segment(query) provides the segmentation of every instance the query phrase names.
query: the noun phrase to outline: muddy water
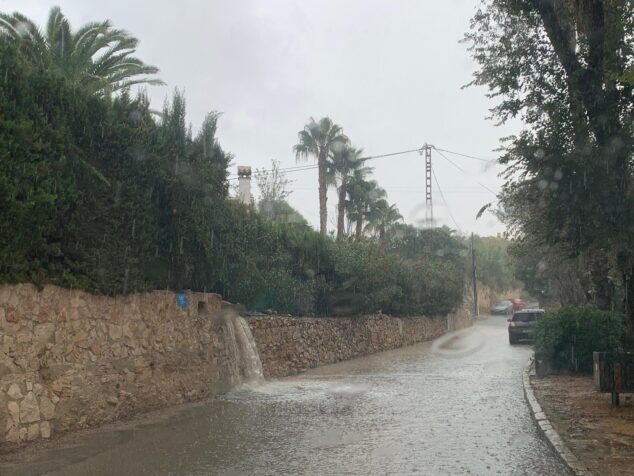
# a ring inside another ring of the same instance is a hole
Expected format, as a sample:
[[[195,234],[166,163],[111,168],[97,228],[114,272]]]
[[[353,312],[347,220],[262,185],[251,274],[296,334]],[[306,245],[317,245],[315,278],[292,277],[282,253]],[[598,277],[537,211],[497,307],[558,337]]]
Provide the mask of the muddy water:
[[[267,475],[412,474],[435,475],[448,474],[559,475],[568,473],[536,431],[523,398],[520,373],[530,354],[529,347],[509,346],[503,318],[491,318],[456,336],[442,339],[434,344],[422,344],[313,370],[302,375],[235,391],[221,399],[168,411],[136,423],[118,426],[61,439],[55,446],[36,449],[14,456],[0,465],[0,474],[109,475]]]

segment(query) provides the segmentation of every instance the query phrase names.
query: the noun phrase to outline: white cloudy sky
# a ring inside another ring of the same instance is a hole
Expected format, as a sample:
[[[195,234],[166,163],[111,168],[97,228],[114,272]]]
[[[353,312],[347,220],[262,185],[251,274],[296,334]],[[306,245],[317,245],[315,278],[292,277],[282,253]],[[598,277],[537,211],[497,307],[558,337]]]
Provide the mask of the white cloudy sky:
[[[492,104],[483,88],[460,89],[470,79],[475,66],[461,40],[479,0],[57,0],[0,0],[1,12],[19,11],[43,25],[51,6],[58,4],[74,26],[93,20],[111,19],[116,27],[126,29],[141,40],[138,57],[161,68],[160,76],[168,86],[149,88],[153,103],[159,108],[175,86],[185,91],[188,104],[188,117],[196,130],[206,113],[214,109],[223,112],[218,135],[223,147],[237,156],[233,166],[269,167],[271,158],[279,159],[283,167],[296,165],[292,149],[299,131],[308,118],[329,115],[366,154],[373,155],[417,148],[427,142],[441,148],[485,158],[494,158],[499,138],[517,131],[511,126],[497,127],[485,118]],[[496,198],[481,185],[497,191],[502,182],[498,175],[502,167],[455,156],[447,155],[468,173],[462,173],[436,153],[433,158],[436,175],[450,209],[462,231],[489,235],[503,231],[503,226],[491,214],[475,221],[478,208]],[[424,216],[424,160],[418,153],[374,160],[375,177],[409,223],[418,223]],[[318,226],[317,177],[315,169],[291,174],[294,191],[288,200],[313,224]],[[441,224],[454,225],[434,183],[434,215]],[[334,229],[336,197],[333,191],[329,199],[329,221]]]

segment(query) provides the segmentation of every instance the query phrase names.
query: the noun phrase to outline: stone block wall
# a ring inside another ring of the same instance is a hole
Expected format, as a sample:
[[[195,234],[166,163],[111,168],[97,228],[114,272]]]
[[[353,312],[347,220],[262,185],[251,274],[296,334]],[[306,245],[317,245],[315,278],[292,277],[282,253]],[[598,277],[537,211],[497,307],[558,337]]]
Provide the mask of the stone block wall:
[[[310,368],[332,363],[433,339],[449,331],[457,330],[470,325],[472,320],[465,308],[448,316],[397,318],[382,315],[353,318],[299,318],[271,316],[249,317],[248,321],[257,344],[265,377],[280,377],[295,374]]]
[[[188,293],[188,307],[178,308],[174,292],[159,291],[114,298],[48,286],[39,291],[31,284],[0,285],[0,446],[48,437],[52,434],[117,420],[139,412],[200,398],[227,390],[234,382],[224,345],[225,328],[221,320],[213,317],[221,307],[220,297],[214,294]]]
[[[187,306],[179,308],[174,292],[160,291],[116,297],[101,296],[47,285],[41,291],[31,284],[0,285],[0,452],[21,443],[126,418],[136,414],[225,392],[240,381],[243,370],[236,358],[236,343],[233,306],[224,307],[219,295],[204,293],[187,293]],[[323,318],[258,317],[248,319],[262,362],[265,376],[285,376],[310,368],[435,338],[443,333],[470,325],[468,311],[448,316],[423,318],[393,318],[383,315],[359,318]]]
[[[472,326],[474,321],[473,310],[473,306],[466,299],[460,308],[453,313],[446,315],[447,323],[447,329],[449,332],[456,331]]]

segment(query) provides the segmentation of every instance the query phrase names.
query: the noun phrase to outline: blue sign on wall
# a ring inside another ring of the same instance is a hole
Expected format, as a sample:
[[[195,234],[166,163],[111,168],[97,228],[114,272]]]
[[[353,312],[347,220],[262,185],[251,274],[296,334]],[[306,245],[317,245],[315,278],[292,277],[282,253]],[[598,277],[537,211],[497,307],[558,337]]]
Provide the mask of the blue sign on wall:
[[[184,308],[188,307],[188,302],[187,295],[184,293],[178,292],[180,293],[176,293],[176,298],[177,306],[180,308]]]

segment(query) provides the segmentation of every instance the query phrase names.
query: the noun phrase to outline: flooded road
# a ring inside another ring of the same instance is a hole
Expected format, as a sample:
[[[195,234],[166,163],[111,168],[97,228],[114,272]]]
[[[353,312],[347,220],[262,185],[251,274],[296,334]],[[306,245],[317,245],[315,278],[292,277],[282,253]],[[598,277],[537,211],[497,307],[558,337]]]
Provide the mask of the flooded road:
[[[439,475],[443,474],[564,475],[568,473],[549,446],[539,436],[523,397],[521,373],[530,355],[530,347],[508,345],[505,317],[490,317],[455,337],[443,338],[433,344],[427,343],[315,369],[299,376],[266,383],[258,388],[238,390],[218,400],[180,407],[136,422],[63,438],[55,445],[13,455],[0,464],[0,474],[5,475],[293,475],[399,475],[408,474]]]

